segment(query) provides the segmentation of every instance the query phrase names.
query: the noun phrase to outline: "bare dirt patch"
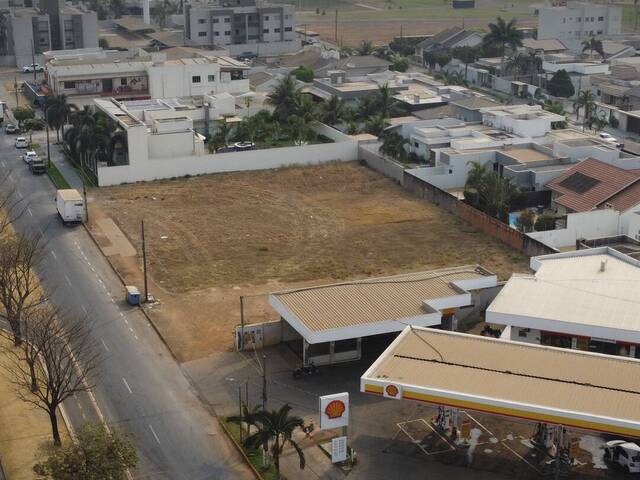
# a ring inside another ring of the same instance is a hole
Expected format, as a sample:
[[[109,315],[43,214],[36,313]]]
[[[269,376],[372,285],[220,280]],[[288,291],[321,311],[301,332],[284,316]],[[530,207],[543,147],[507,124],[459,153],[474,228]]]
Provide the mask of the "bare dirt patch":
[[[95,202],[102,212],[111,215],[140,253],[141,249],[140,220],[144,216],[150,271],[156,290],[164,305],[159,312],[166,317],[160,323],[171,332],[169,341],[180,359],[193,359],[216,349],[231,347],[231,328],[238,322],[238,298],[240,294],[266,293],[285,287],[474,263],[479,263],[506,279],[514,271],[527,271],[525,256],[492,239],[436,206],[416,199],[391,181],[356,163],[256,172],[222,174],[101,189],[95,192]],[[265,302],[255,302],[249,311],[251,321],[262,321],[270,312]]]

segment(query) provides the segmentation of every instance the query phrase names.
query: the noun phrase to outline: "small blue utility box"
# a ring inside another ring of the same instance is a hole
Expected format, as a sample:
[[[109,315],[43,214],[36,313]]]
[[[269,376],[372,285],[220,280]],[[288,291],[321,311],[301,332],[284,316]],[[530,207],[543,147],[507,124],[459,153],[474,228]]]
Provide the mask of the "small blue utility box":
[[[139,305],[140,303],[140,293],[137,287],[133,286],[126,286],[126,301],[131,305]]]

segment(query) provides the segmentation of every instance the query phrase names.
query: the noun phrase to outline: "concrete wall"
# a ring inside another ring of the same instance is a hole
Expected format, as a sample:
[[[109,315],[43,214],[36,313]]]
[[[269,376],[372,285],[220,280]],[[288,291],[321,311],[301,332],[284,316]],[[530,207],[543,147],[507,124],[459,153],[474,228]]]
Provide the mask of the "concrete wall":
[[[404,167],[403,165],[383,156],[378,150],[381,144],[379,142],[372,144],[361,144],[358,149],[358,156],[360,160],[365,162],[367,166],[389,178],[390,178],[401,184],[404,176]]]
[[[317,125],[316,131],[333,139],[335,143],[320,144],[238,152],[222,153],[165,158],[148,158],[148,152],[143,150],[147,148],[146,127],[128,128],[130,166],[99,167],[98,172],[98,184],[104,186],[141,181],[150,181],[159,179],[212,173],[271,169],[299,165],[313,165],[333,161],[352,161],[358,159],[358,144],[355,139],[324,125]]]
[[[620,219],[620,213],[611,209],[602,209],[587,212],[567,214],[567,228],[538,232],[531,232],[526,235],[556,249],[573,246],[578,238],[597,238],[616,235],[619,235]]]

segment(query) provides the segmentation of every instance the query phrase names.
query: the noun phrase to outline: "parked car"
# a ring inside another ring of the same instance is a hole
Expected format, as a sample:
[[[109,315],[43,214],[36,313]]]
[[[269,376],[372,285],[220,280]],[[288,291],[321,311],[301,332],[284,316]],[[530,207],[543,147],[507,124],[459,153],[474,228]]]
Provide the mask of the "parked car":
[[[23,161],[28,165],[33,161],[39,158],[35,151],[27,151],[22,157]]]
[[[15,143],[15,147],[19,149],[26,148],[28,147],[28,143],[26,138],[21,136],[19,136],[18,138],[17,136]]]
[[[10,134],[15,134],[19,133],[19,129],[18,128],[15,124],[9,123],[5,126],[5,133]]]
[[[640,473],[640,447],[635,443],[624,440],[614,440],[606,442],[604,449],[604,457],[605,461],[616,463],[625,468],[631,473]]]
[[[36,63],[34,64],[27,65],[23,67],[23,73],[43,72],[44,68],[38,64]]]
[[[599,138],[605,139],[612,138],[612,135],[606,132],[600,132],[599,136],[601,137]]]
[[[234,144],[234,147],[235,151],[243,151],[252,150],[256,149],[255,143],[251,142],[238,142]]]
[[[33,175],[42,174],[46,173],[46,167],[43,159],[42,159],[38,157],[34,157],[29,163],[29,168]]]

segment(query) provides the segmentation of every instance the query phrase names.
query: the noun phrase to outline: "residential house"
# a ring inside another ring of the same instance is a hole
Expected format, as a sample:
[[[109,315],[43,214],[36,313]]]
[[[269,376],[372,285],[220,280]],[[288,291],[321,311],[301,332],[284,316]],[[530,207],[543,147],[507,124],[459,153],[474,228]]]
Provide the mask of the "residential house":
[[[640,317],[638,313],[638,286],[640,282],[640,262],[612,248],[606,246],[595,248],[534,257],[529,261],[534,274],[514,274],[498,294],[486,311],[486,321],[491,324],[506,326],[501,337],[508,340],[607,354],[640,358]]]
[[[424,40],[416,45],[415,50],[415,55],[423,60],[425,52],[438,51],[448,51],[457,47],[467,46],[474,47],[479,45],[482,41],[482,37],[479,33],[456,26],[442,31],[435,35]]]
[[[532,38],[527,38],[522,40],[522,45],[528,52],[535,53],[542,53],[544,59],[544,55],[562,53],[566,52],[567,48],[559,39],[555,38],[540,40]]]
[[[349,79],[364,77],[371,74],[382,73],[388,71],[391,65],[391,62],[373,55],[367,55],[361,56],[357,55],[347,57],[332,61],[325,65],[315,69],[315,76],[320,78],[328,76],[330,71],[340,70],[345,72],[346,78]]]

